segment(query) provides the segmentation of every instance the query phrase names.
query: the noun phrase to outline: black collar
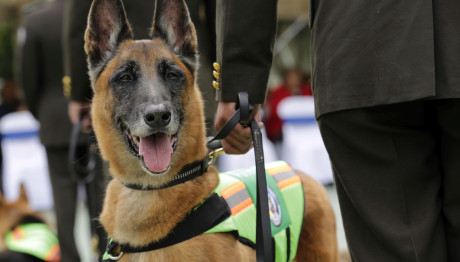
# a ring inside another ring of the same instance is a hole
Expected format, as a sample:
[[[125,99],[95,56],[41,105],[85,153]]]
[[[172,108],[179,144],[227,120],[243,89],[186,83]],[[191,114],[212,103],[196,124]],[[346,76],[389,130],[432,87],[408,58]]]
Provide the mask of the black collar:
[[[167,183],[157,187],[149,186],[144,186],[136,184],[131,184],[121,183],[125,186],[131,189],[138,190],[155,190],[162,189],[174,186],[185,182],[199,176],[203,175],[207,171],[209,158],[207,157],[201,160],[196,161],[183,167],[178,174],[174,176],[174,177],[171,181]]]

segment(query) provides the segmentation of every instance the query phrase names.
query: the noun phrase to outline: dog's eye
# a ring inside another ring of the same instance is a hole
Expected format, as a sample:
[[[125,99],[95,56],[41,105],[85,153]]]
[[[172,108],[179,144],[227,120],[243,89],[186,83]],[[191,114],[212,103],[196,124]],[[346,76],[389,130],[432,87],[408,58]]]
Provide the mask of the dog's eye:
[[[167,73],[166,76],[167,79],[175,79],[179,77],[180,75],[178,73],[171,71]]]
[[[120,76],[119,79],[120,81],[124,81],[124,82],[128,81],[132,81],[133,78],[132,77],[130,74],[124,74]]]

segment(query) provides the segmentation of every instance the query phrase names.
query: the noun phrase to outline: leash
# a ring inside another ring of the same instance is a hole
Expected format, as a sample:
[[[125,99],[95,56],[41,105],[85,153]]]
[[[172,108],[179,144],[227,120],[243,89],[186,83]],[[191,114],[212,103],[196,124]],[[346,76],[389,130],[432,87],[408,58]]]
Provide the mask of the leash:
[[[215,137],[208,142],[208,148],[215,150],[221,147],[220,140],[224,139],[233,129],[238,123],[246,127],[249,126],[252,134],[254,147],[257,184],[257,200],[256,204],[257,208],[256,245],[256,254],[258,262],[270,262],[274,261],[274,255],[273,242],[271,234],[271,225],[269,213],[267,190],[267,185],[265,173],[263,147],[261,130],[255,120],[250,120],[250,114],[252,107],[249,103],[248,94],[245,92],[238,93],[239,103],[238,102],[239,107]]]
[[[94,178],[96,174],[95,170],[96,168],[97,157],[92,147],[96,143],[94,134],[86,135],[88,134],[82,134],[81,129],[82,124],[84,117],[88,116],[88,113],[82,113],[77,124],[73,126],[69,146],[68,162],[71,176],[77,182],[83,182],[86,184],[90,183]]]

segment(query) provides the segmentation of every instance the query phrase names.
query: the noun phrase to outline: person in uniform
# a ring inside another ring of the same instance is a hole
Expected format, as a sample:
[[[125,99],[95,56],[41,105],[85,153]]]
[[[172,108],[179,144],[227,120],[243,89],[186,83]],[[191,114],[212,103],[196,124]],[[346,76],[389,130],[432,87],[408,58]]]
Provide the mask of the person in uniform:
[[[28,109],[40,123],[40,138],[46,150],[51,183],[53,192],[54,208],[56,216],[58,239],[61,247],[62,261],[80,261],[74,237],[74,229],[76,213],[78,181],[71,176],[68,162],[69,146],[72,125],[67,116],[67,101],[62,92],[61,79],[63,75],[63,66],[61,41],[64,0],[54,0],[53,2],[47,3],[40,8],[27,13],[24,18],[23,33],[25,38],[20,47],[20,81]],[[90,200],[102,206],[102,198]],[[98,183],[100,179],[96,178],[94,182]]]
[[[455,0],[407,1],[386,0],[371,3],[365,0],[350,1],[311,0],[312,83],[316,107],[316,115],[323,139],[331,159],[348,245],[353,261],[460,261],[460,163],[457,159],[460,153],[460,57],[460,2]],[[269,10],[276,8],[276,1],[256,1],[223,0],[218,2],[223,12],[217,12],[218,29],[217,34],[217,58],[220,69],[220,105],[227,103],[233,108],[237,91],[248,91],[253,103],[263,103],[269,66],[271,39],[276,18]],[[229,150],[244,151],[248,143],[242,130],[234,130],[234,140],[227,139]],[[228,107],[216,119],[218,130],[234,109]]]

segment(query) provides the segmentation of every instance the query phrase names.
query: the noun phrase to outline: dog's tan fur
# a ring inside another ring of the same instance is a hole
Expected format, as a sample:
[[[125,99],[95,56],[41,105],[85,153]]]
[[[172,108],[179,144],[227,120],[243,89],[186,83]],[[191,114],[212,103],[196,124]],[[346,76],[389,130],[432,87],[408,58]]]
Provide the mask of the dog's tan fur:
[[[195,83],[195,75],[160,37],[152,40],[124,40],[116,48],[116,54],[106,65],[98,77],[93,77],[94,96],[92,103],[92,113],[93,125],[103,158],[109,161],[111,174],[114,178],[108,186],[103,209],[100,219],[109,236],[118,242],[140,247],[165,237],[186,214],[213,192],[219,181],[217,170],[210,166],[205,174],[182,184],[160,190],[146,191],[135,190],[125,187],[122,183],[138,184],[144,186],[156,186],[168,182],[184,165],[205,158],[207,154],[203,113],[203,104],[200,92]],[[152,77],[156,75],[155,66],[146,66],[164,57],[173,60],[186,74],[185,86],[181,95],[184,114],[181,129],[178,135],[178,145],[172,157],[169,170],[160,176],[153,176],[144,170],[138,160],[128,149],[116,125],[113,113],[117,105],[114,100],[109,84],[109,80],[121,62],[128,58],[141,64],[142,77]],[[321,185],[304,174],[300,174],[305,192],[305,216],[296,261],[338,261],[338,255],[334,215],[325,190]],[[255,261],[255,251],[249,247],[240,243],[233,235],[220,233],[201,235],[176,245],[155,251],[122,255],[121,261]],[[85,36],[86,42],[85,48],[89,58],[102,43],[97,43],[93,27],[89,25]],[[192,47],[196,46],[196,36],[192,25],[190,32]],[[116,1],[104,0],[94,0],[105,4]],[[94,10],[94,4],[91,13],[98,13]],[[104,10],[114,9],[110,6]]]

